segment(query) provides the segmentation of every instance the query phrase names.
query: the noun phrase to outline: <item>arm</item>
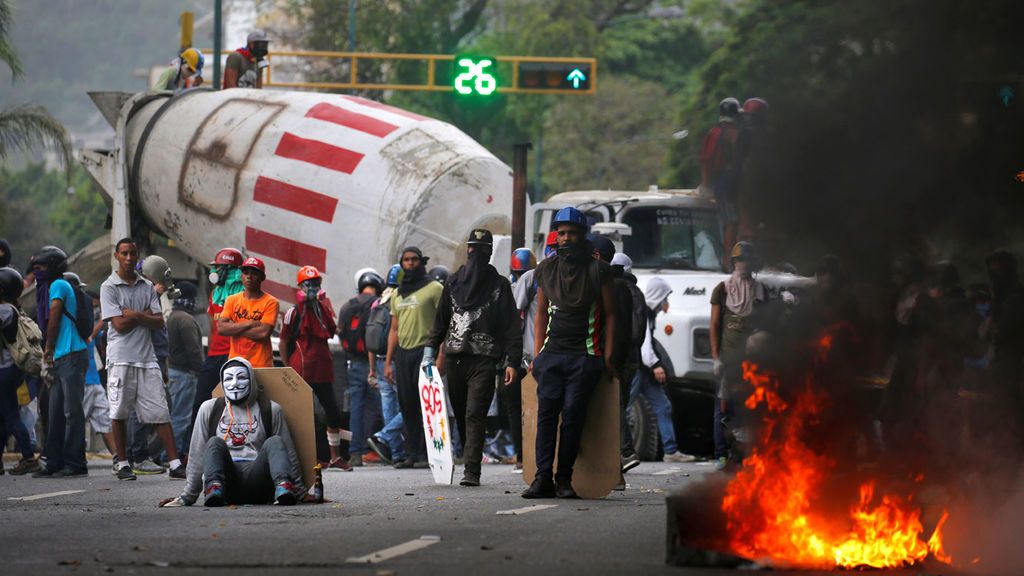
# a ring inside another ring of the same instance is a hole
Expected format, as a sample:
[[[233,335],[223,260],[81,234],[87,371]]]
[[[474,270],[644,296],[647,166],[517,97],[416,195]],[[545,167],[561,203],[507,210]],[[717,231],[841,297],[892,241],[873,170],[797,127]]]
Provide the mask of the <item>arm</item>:
[[[446,337],[451,320],[452,312],[451,305],[450,290],[448,286],[443,289],[441,298],[436,309],[434,321],[425,346],[438,350]]]
[[[198,323],[190,317],[188,318],[192,320],[189,324],[189,330],[187,330],[183,339],[185,348],[188,356],[192,361],[193,372],[198,373],[200,372],[204,363],[204,357],[202,345],[202,337],[200,328]]]
[[[710,329],[710,335],[711,355],[713,360],[720,360],[721,336],[721,306],[717,304],[712,304],[711,308]]]
[[[385,362],[385,379],[393,385],[394,381],[392,364],[398,340],[398,317],[392,313],[388,337],[387,352]]]
[[[260,322],[256,321],[234,322],[227,318],[222,314],[217,323],[217,329],[219,334],[230,337],[243,335],[249,329],[256,326]]]
[[[546,328],[549,322],[549,303],[547,297],[539,286],[536,294],[537,302],[537,310],[534,325],[534,337],[535,335],[533,357],[535,358],[539,355],[543,347],[546,338]]]
[[[279,355],[285,366],[290,365],[289,358],[287,351],[288,341],[290,340],[292,327],[290,323],[295,315],[295,309],[294,307],[287,312],[286,311],[282,324],[281,332],[279,336],[278,349]]]
[[[63,300],[53,298],[50,302],[50,311],[46,333],[46,338],[45,355],[48,363],[52,366],[56,341],[58,337],[60,329],[60,324],[64,310],[64,304]]]
[[[279,301],[271,297],[269,302],[265,305],[261,319],[252,326],[240,334],[255,341],[269,340],[279,313]]]
[[[504,284],[499,298],[498,309],[503,316],[503,337],[505,348],[506,361],[505,368],[505,386],[510,385],[514,382],[518,369],[522,362],[523,336],[521,318],[510,286]]]
[[[149,329],[156,330],[162,329],[165,325],[162,313],[158,312],[143,312],[131,311],[133,319],[137,322],[137,324]]]
[[[615,371],[612,364],[612,360],[614,353],[615,331],[616,321],[616,312],[614,304],[613,284],[610,278],[602,285],[601,292],[602,302],[606,319],[604,339],[605,350],[604,351],[604,357],[606,368],[609,372],[614,375]]]
[[[223,76],[222,89],[237,88],[237,84],[239,73],[239,60],[240,56],[236,53],[229,55],[225,63],[225,67]]]

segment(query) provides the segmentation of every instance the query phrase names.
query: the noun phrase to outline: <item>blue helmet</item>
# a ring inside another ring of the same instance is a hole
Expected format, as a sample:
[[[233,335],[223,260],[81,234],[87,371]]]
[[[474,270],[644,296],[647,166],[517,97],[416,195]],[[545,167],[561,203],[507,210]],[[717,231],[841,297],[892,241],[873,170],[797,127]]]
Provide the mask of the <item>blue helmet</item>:
[[[537,263],[533,252],[527,248],[523,247],[514,250],[511,257],[510,268],[512,272],[523,272],[535,268]]]
[[[573,207],[567,207],[559,210],[555,215],[552,221],[552,228],[558,227],[557,225],[565,223],[576,225],[585,233],[589,228],[586,217],[581,211]]]
[[[387,275],[386,280],[387,286],[394,287],[398,286],[400,284],[403,271],[400,264],[394,264],[390,269]]]

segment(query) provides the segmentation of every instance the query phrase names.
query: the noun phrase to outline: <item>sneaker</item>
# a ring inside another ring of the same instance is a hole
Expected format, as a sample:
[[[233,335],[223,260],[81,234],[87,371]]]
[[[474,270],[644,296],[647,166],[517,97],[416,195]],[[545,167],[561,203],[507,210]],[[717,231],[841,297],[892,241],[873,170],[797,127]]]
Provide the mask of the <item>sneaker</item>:
[[[663,458],[663,462],[682,463],[686,463],[695,461],[696,457],[688,454],[682,453],[677,451],[669,454],[665,454]]]
[[[428,461],[422,460],[420,461],[415,461],[413,467],[413,468],[418,469],[429,469],[430,465]]]
[[[521,462],[516,462],[513,467],[512,471],[510,471],[514,474],[522,474],[523,472],[523,467]]]
[[[11,475],[22,475],[39,471],[41,468],[37,459],[33,458],[29,459],[23,458],[17,465],[10,470]]]
[[[64,468],[58,472],[54,473],[54,477],[68,478],[69,477],[81,477],[88,476],[88,469],[78,469]]]
[[[150,457],[134,465],[133,469],[136,474],[143,475],[153,475],[165,473],[167,470],[154,462]]]
[[[715,470],[720,471],[725,470],[728,464],[728,461],[726,457],[721,457],[715,460],[714,466]]]
[[[115,454],[112,458],[112,471],[111,469],[112,474],[116,476],[119,469],[118,463],[119,461],[116,455]]]
[[[275,489],[274,503],[278,505],[289,506],[296,504],[297,498],[294,492],[294,486],[289,482],[280,482]]]
[[[41,468],[37,472],[33,473],[31,477],[34,478],[52,478],[59,477],[59,471],[53,470],[46,468]]]
[[[405,459],[397,461],[392,465],[396,469],[410,469],[414,468],[414,462],[409,459]]]
[[[378,437],[373,435],[368,437],[366,441],[368,446],[381,460],[387,464],[393,464],[393,461],[391,457],[391,451],[387,444]]]
[[[204,491],[204,506],[209,507],[221,507],[225,505],[226,501],[223,488],[221,484],[216,482],[208,485]]]
[[[556,482],[555,489],[555,493],[558,499],[579,499],[579,497],[572,486],[571,480],[560,480]]]
[[[480,474],[466,471],[460,483],[461,486],[474,487],[480,486]]]
[[[351,467],[364,467],[362,455],[358,454],[352,454],[350,458],[348,463],[349,463]]]
[[[119,481],[133,481],[138,478],[130,465],[126,465],[118,469],[116,476]]]
[[[631,470],[639,465],[641,461],[637,454],[633,453],[628,456],[622,457],[620,459],[621,467],[621,471],[623,474]]]
[[[556,494],[555,486],[553,482],[550,478],[542,477],[536,477],[530,487],[520,495],[525,499],[543,499],[554,498]]]
[[[617,491],[621,492],[625,491],[626,487],[625,478],[624,480],[624,475],[620,473],[620,479],[617,485],[613,489],[613,491]]]
[[[378,455],[374,452],[369,452],[361,455],[362,460],[364,464],[379,464],[383,462]]]
[[[348,461],[341,457],[333,460],[327,465],[326,469],[331,470],[352,471],[353,469],[352,465]]]
[[[169,475],[170,480],[186,480],[186,467],[184,464],[180,464],[175,468],[170,470]]]

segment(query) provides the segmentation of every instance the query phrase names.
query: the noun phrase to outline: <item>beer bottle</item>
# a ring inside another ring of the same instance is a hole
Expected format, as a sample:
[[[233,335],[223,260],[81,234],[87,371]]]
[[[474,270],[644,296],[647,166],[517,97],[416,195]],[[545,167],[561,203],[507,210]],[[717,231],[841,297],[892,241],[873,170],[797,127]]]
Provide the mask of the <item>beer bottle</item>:
[[[323,503],[324,499],[324,490],[321,467],[319,463],[315,465],[315,478],[314,485],[311,491],[313,498],[316,503]]]

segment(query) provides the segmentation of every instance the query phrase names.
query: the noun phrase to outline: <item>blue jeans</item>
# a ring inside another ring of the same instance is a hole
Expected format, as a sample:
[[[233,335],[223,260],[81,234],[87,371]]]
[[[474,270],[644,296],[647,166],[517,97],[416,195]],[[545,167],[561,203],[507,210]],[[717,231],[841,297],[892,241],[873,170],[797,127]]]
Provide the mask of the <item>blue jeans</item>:
[[[384,371],[384,360],[380,358],[377,362],[378,385],[381,401],[381,406],[384,423],[383,427],[377,434],[387,444],[391,451],[393,461],[406,460],[402,433],[404,421],[399,405],[396,388],[383,377]]]
[[[364,429],[364,413],[368,390],[368,383],[369,365],[367,361],[360,360],[349,360],[347,373],[348,389],[350,404],[350,423],[352,438],[350,445],[350,453],[357,455],[364,455],[367,451],[366,441],[367,433]]]
[[[193,404],[197,388],[198,374],[178,370],[173,368],[168,368],[171,423],[177,449],[179,454],[186,454],[189,448],[190,438],[189,430],[191,423]]]
[[[634,377],[630,392],[630,403],[634,402],[641,393],[651,404],[656,416],[664,453],[671,454],[678,451],[672,415],[672,407],[663,387],[655,381],[652,372],[645,367],[641,367]]]
[[[6,444],[8,434],[13,435],[24,459],[30,459],[34,457],[33,445],[30,441],[29,432],[21,418],[17,394],[18,389],[23,380],[23,373],[15,364],[8,367],[0,369],[0,421],[3,432],[0,442],[0,453],[1,455]]]
[[[68,469],[79,472],[88,470],[85,455],[85,418],[83,404],[84,397],[85,377],[88,365],[87,350],[69,353],[56,360],[52,370],[55,380],[50,390],[48,410],[48,426],[44,451],[47,459],[47,469],[54,472],[64,469]]]

